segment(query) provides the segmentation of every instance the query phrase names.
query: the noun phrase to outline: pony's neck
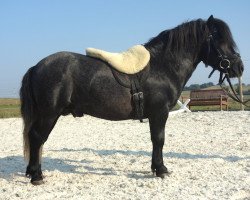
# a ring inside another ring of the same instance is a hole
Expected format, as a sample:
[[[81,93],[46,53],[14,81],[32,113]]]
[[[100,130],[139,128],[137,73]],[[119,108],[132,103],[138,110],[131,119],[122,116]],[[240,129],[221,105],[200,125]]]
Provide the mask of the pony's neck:
[[[162,75],[171,80],[175,80],[176,86],[178,89],[182,89],[196,68],[198,64],[202,61],[202,51],[207,34],[206,23],[202,20],[199,20],[185,23],[171,30],[164,31],[144,45],[149,51],[151,55],[150,64],[152,71],[161,71]]]

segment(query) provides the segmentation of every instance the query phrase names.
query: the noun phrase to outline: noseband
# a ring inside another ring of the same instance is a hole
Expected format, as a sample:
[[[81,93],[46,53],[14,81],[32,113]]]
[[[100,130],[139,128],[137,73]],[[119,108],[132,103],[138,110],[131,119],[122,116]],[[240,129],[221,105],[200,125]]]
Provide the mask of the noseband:
[[[219,60],[219,65],[218,69],[214,68],[213,69],[211,73],[209,74],[208,78],[210,78],[215,71],[215,70],[219,70],[220,72],[219,84],[222,89],[223,89],[225,93],[235,101],[249,107],[245,104],[250,101],[249,100],[243,102],[238,96],[232,85],[229,75],[229,71],[228,71],[231,67],[231,63],[230,61],[224,53],[223,55],[223,52],[221,48],[215,43],[214,38],[214,34],[218,33],[215,30],[214,33],[212,33],[208,36],[207,41],[208,45],[207,60],[207,62],[210,54],[210,50],[211,46],[212,46],[214,50],[215,50],[220,61]],[[233,94],[231,94],[229,90],[228,90],[224,87],[222,85],[225,79],[226,79],[229,84],[231,91],[232,89]],[[238,58],[240,58],[240,55],[237,53],[233,54]],[[209,64],[205,64],[206,66]]]

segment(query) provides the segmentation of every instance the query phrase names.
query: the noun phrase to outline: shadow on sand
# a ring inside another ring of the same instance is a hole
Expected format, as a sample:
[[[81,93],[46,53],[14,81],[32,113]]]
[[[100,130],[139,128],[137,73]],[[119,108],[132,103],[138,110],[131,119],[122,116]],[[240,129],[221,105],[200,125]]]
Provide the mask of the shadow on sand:
[[[15,175],[20,176],[24,176],[25,174],[27,164],[22,156],[7,156],[9,157],[0,158],[0,178],[3,178],[8,180],[12,178],[14,174]],[[76,163],[84,165],[85,164],[89,164],[92,162],[85,160],[77,161],[66,159],[62,159],[46,157],[42,157],[42,169],[44,170],[52,171],[57,170],[61,172],[70,173],[76,173],[83,174],[79,172],[77,170],[78,167]]]
[[[92,161],[88,160],[74,161],[76,160],[53,158],[47,157],[43,157],[42,162],[42,169],[45,170],[52,171],[57,170],[61,172],[70,173],[87,174],[110,175],[117,175],[119,170],[111,168],[95,168],[91,166]],[[0,158],[0,178],[4,179],[9,180],[15,175],[20,176],[25,176],[26,164],[22,156],[9,156],[7,157]],[[250,157],[229,156],[213,155],[198,154],[182,153],[170,152],[163,154],[165,158],[190,159],[222,159],[228,162],[235,162],[243,160],[250,160]],[[143,151],[121,150],[98,150],[89,148],[85,148],[77,150],[64,148],[60,150],[49,150],[56,152],[74,152],[78,151],[83,152],[91,152],[97,154],[101,156],[107,156],[111,155],[120,154],[128,156],[131,155],[146,156],[151,157],[151,152]],[[128,172],[127,176],[131,178],[153,178],[152,174],[148,171],[138,171],[132,173]],[[79,172],[78,170],[79,166],[83,167],[87,172]]]
[[[217,159],[222,159],[228,162],[236,162],[242,160],[250,159],[250,156],[246,157],[234,156],[228,156],[214,155],[196,154],[192,154],[183,152],[179,153],[173,152],[167,152],[169,153],[164,153],[164,157],[167,158],[187,159],[214,159],[219,158]],[[77,149],[79,150],[71,149],[64,148],[60,150],[50,150],[53,151],[68,152],[72,152],[77,151],[77,152],[81,151],[86,152],[92,152],[101,156],[118,154],[127,155],[131,155],[142,156],[140,155],[147,156],[151,156],[151,152],[146,151],[142,151],[122,150],[97,150],[89,148]]]

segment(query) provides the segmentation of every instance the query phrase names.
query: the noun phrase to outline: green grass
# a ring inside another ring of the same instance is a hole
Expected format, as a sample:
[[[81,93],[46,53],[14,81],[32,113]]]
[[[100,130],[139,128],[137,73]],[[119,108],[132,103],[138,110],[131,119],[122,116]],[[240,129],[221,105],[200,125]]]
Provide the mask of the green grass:
[[[20,101],[19,99],[7,98],[1,98],[0,101],[0,118],[7,118],[16,117],[20,117]]]

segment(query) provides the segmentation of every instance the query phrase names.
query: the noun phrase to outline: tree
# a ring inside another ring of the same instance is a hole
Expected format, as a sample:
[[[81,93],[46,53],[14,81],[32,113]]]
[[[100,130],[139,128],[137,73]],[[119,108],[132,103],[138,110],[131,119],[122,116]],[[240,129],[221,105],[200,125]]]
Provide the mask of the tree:
[[[198,84],[191,84],[189,87],[190,90],[195,90],[200,89],[200,85]]]
[[[215,85],[211,82],[207,83],[204,83],[200,85],[198,84],[192,84],[189,86],[185,86],[183,90],[185,91],[190,90],[196,90],[205,88],[210,87]]]
[[[215,85],[211,82],[207,83],[204,83],[200,85],[201,90],[203,88],[205,88],[210,87]]]

